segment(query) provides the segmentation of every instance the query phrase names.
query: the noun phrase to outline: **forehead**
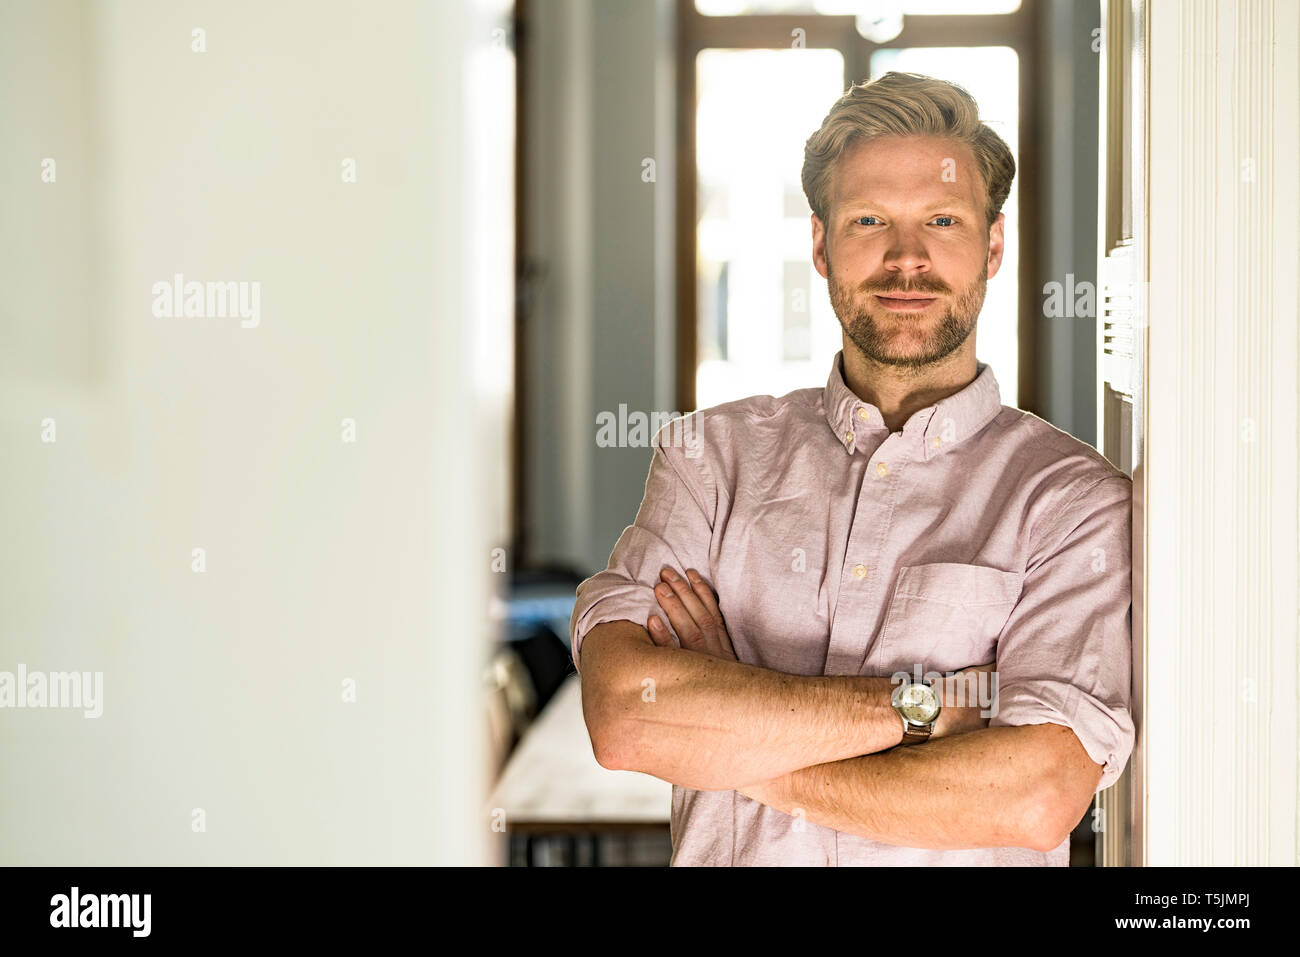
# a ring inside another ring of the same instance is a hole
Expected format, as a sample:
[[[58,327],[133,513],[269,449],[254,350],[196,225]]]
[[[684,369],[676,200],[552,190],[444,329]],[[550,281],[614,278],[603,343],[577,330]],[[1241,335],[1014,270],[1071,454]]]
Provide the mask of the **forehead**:
[[[832,202],[835,207],[856,202],[891,203],[945,199],[965,202],[978,207],[983,201],[983,184],[972,151],[965,143],[946,137],[916,135],[884,137],[855,143],[846,150],[834,168],[832,179]]]

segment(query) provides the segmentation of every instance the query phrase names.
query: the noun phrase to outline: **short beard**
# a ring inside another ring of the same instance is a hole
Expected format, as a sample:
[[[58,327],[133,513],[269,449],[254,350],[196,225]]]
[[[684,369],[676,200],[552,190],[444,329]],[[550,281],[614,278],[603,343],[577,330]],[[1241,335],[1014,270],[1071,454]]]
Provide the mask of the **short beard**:
[[[855,302],[851,289],[836,280],[828,250],[827,255],[828,284],[832,306],[848,338],[866,358],[879,365],[919,371],[944,359],[960,348],[973,332],[984,301],[988,276],[987,259],[979,276],[952,302],[932,335],[928,338],[919,352],[912,354],[899,354],[889,350],[893,336],[885,334],[868,306],[872,295],[894,292],[948,292],[936,285],[886,286],[865,283],[858,291],[864,299]],[[907,322],[906,314],[900,312],[898,322]]]

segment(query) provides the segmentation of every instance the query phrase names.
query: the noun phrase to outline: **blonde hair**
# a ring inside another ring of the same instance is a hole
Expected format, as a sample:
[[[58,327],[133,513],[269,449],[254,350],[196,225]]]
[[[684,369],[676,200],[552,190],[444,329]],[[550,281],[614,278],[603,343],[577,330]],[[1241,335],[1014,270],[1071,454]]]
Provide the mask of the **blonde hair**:
[[[949,137],[969,146],[986,189],[986,222],[991,227],[1009,194],[1016,167],[1012,152],[1000,136],[980,120],[976,102],[966,90],[953,83],[913,73],[889,72],[873,81],[855,84],[834,104],[818,130],[807,140],[801,180],[810,207],[824,225],[829,222],[831,178],[836,164],[850,147],[877,137],[901,135],[932,135]]]

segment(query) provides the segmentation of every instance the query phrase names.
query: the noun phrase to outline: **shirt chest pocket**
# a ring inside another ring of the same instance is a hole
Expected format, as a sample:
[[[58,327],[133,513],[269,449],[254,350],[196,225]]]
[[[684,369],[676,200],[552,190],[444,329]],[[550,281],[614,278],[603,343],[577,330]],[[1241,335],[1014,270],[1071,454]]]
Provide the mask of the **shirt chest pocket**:
[[[936,563],[902,567],[876,644],[865,673],[886,676],[898,671],[912,672],[917,664],[922,670],[946,672],[995,661],[997,640],[1022,591],[1024,573],[1003,571],[992,567],[955,563]]]

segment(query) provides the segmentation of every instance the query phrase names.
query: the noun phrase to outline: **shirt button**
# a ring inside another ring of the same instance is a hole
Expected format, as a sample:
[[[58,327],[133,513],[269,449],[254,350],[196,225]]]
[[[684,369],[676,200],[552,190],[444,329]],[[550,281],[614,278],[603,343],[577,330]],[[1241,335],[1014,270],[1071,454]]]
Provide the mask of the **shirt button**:
[[[883,477],[887,475],[889,470],[886,464],[881,462],[876,465],[876,470],[879,476]]]
[[[868,419],[869,415],[865,408],[860,407],[857,412],[858,418],[864,421]]]
[[[855,576],[860,579],[866,576],[867,570],[865,566],[861,564],[855,566],[853,571]]]
[[[854,436],[852,432],[850,431],[846,433],[845,438],[846,443],[851,444],[853,443]]]
[[[940,447],[941,441],[940,436],[935,436],[932,440],[932,446],[936,448]]]

